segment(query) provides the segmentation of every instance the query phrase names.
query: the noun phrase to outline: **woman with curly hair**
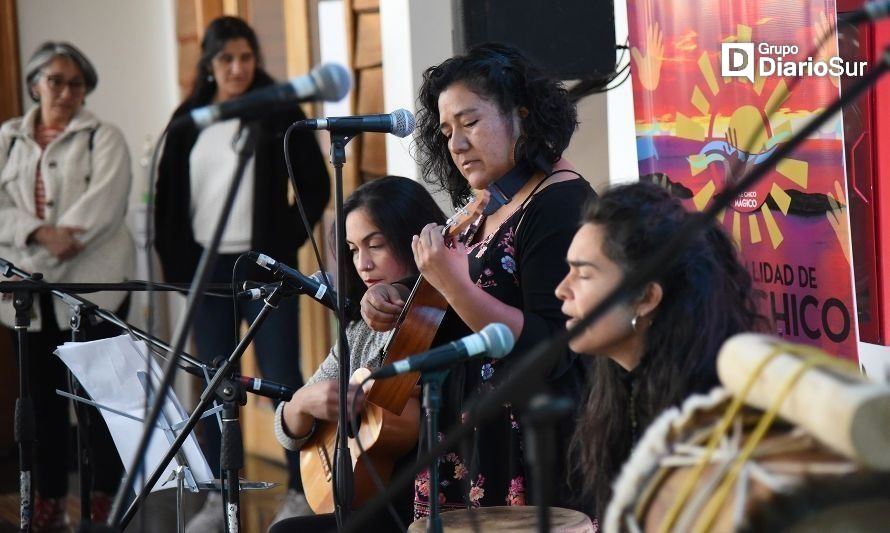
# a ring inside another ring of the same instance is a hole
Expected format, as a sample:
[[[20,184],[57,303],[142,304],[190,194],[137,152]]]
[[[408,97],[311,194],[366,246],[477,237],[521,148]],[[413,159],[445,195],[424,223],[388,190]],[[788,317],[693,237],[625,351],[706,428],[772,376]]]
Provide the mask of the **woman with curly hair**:
[[[571,350],[591,357],[589,395],[580,412],[569,452],[581,483],[584,502],[602,516],[611,497],[611,485],[634,446],[651,421],[668,407],[680,405],[689,394],[706,392],[718,384],[716,357],[722,342],[736,333],[757,329],[767,323],[755,310],[750,276],[738,259],[734,244],[715,221],[710,221],[707,228],[690,241],[676,259],[662,266],[657,277],[624,302],[615,305],[570,343]],[[671,239],[691,215],[669,192],[654,184],[643,182],[611,188],[588,206],[581,226],[567,252],[568,274],[555,290],[570,327],[586,315],[615,288],[627,274],[639,268],[659,245]]]
[[[451,309],[434,344],[478,331],[494,320],[508,325],[517,341],[511,353],[499,360],[477,358],[452,368],[444,385],[440,427],[447,428],[461,421],[468,398],[497,388],[522,354],[560,329],[566,320],[552,291],[568,270],[563,259],[576,228],[583,204],[593,190],[562,156],[577,125],[576,109],[559,83],[546,76],[519,51],[507,45],[487,43],[426,70],[419,97],[417,150],[424,177],[448,192],[455,207],[467,201],[472,189],[492,191],[490,207],[464,234],[463,244],[448,248],[436,224],[427,225],[413,240],[414,257],[422,276],[446,298]],[[444,455],[439,472],[441,509],[527,504],[527,471],[523,461],[521,415],[512,405],[505,405],[499,419],[476,429],[463,448]],[[362,315],[373,329],[390,330],[404,304],[404,290],[384,284],[370,288],[362,302]],[[546,379],[558,394],[574,396],[579,394],[580,362],[568,350],[555,361]],[[428,514],[429,474],[422,474],[416,481],[415,516]],[[552,500],[562,504],[562,490]]]

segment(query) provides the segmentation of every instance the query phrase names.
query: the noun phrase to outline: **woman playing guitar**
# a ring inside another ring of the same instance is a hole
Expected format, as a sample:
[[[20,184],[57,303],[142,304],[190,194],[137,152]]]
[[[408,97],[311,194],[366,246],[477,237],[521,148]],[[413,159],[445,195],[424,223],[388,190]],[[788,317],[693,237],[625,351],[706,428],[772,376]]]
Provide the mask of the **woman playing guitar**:
[[[417,274],[410,246],[411,236],[418,233],[428,223],[445,224],[445,216],[423,186],[408,178],[389,176],[361,185],[344,203],[347,249],[340,252],[351,258],[354,269],[350,270],[346,286],[348,299],[358,302],[368,288],[380,283],[390,284]],[[335,431],[338,414],[338,390],[337,379],[339,366],[336,345],[311,378],[294,395],[290,401],[279,405],[275,419],[276,437],[286,449],[298,450],[314,437],[319,427],[331,424]],[[346,329],[351,353],[350,370],[379,367],[391,333],[374,332],[355,314]],[[278,522],[274,531],[289,531],[301,518]],[[308,498],[313,479],[304,467],[303,476]],[[333,516],[318,518],[331,528],[334,524]],[[406,408],[406,413],[413,410],[416,428],[418,408],[413,398],[415,406]],[[410,521],[410,496],[406,496],[407,516],[402,519]]]

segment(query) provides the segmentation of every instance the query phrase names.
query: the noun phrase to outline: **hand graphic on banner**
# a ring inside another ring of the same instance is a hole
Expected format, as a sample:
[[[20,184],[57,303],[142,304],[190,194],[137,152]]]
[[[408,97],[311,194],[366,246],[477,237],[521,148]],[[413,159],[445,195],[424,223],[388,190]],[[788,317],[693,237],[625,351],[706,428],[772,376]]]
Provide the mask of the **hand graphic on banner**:
[[[646,41],[644,49],[645,55],[643,55],[638,47],[632,47],[631,53],[641,85],[647,90],[652,91],[658,87],[663,59],[664,46],[663,45],[663,34],[657,21],[651,21],[647,24]]]

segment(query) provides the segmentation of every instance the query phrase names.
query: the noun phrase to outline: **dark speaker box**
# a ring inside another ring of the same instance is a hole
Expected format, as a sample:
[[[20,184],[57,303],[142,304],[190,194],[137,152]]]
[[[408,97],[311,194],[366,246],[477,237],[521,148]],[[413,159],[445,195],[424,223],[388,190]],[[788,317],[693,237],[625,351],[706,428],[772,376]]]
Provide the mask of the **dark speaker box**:
[[[616,50],[613,0],[452,0],[454,24],[453,40],[455,53],[463,53],[473,45],[488,41],[496,41],[511,44],[520,49],[552,76],[563,80],[604,78],[615,70]]]

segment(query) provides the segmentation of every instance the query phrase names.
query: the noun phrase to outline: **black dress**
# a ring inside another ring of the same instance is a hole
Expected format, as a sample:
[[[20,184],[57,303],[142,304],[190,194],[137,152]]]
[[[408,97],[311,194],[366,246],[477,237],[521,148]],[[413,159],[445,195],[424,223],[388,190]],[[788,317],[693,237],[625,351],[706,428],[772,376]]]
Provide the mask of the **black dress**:
[[[556,287],[568,271],[565,258],[570,243],[579,225],[582,208],[593,192],[586,180],[580,178],[548,185],[532,196],[489,235],[471,241],[468,251],[470,275],[477,285],[504,303],[522,310],[524,317],[523,329],[511,353],[503,359],[474,359],[453,369],[444,385],[439,427],[445,432],[465,416],[464,405],[471,398],[497,388],[515,364],[516,358],[565,328],[566,318],[554,293]],[[440,507],[442,511],[471,507],[533,504],[527,496],[528,483],[523,448],[521,413],[508,403],[496,418],[475,429],[459,448],[441,457],[439,465]],[[566,349],[545,378],[552,392],[579,400],[585,374],[577,355]],[[429,514],[429,471],[424,471],[415,478],[415,519]],[[436,342],[471,333],[453,311],[448,311]],[[568,490],[565,486],[565,460],[560,453],[557,471],[552,475],[558,489],[550,498],[553,505],[568,506]],[[572,416],[558,428],[557,450],[565,450],[574,424]],[[482,226],[481,217],[468,232]]]

